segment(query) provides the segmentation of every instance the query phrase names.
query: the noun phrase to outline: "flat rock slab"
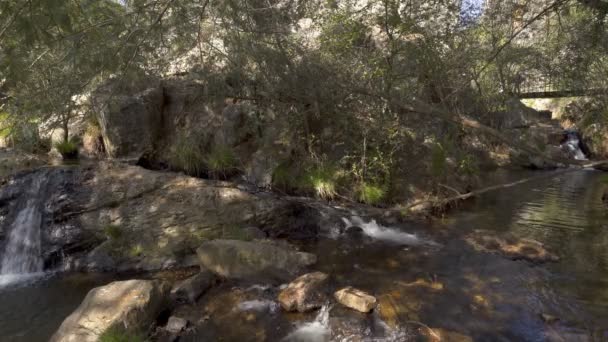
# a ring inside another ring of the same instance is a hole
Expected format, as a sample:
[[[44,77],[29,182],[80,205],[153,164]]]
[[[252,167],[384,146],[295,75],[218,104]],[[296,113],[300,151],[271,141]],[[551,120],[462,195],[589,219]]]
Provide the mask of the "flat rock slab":
[[[279,302],[284,310],[291,311],[305,312],[319,308],[322,306],[326,298],[323,287],[326,285],[329,277],[327,274],[320,272],[314,272],[299,277],[290,283],[285,289],[281,291],[278,297]]]
[[[482,230],[477,230],[465,237],[465,241],[475,249],[482,252],[496,253],[514,260],[525,260],[538,263],[559,261],[559,257],[547,250],[541,242],[535,240],[519,238],[509,233],[498,234],[490,231]]]
[[[366,313],[371,311],[376,307],[377,301],[375,297],[361,290],[350,287],[346,287],[334,293],[335,299],[341,304],[347,307],[355,310],[361,312]]]
[[[295,272],[299,269],[316,263],[316,256],[308,253],[294,251],[265,242],[251,242],[236,240],[213,240],[202,244],[196,251],[201,265],[218,275],[227,278],[242,279],[262,277],[266,275],[281,277]]]
[[[155,281],[143,280],[129,280],[114,282],[91,290],[77,309],[65,319],[55,334],[51,337],[50,342],[96,342],[103,333],[110,329],[119,329],[135,333],[146,330],[166,306],[166,297],[168,290],[164,285]]]

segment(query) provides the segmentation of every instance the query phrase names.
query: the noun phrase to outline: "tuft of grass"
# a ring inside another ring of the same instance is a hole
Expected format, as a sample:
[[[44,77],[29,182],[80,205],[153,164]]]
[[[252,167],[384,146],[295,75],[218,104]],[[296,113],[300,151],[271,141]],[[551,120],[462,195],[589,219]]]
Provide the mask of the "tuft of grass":
[[[134,245],[130,248],[129,253],[131,257],[138,257],[143,255],[144,250],[142,246],[143,245],[137,244],[135,245]]]
[[[231,224],[224,226],[222,229],[222,238],[225,239],[237,240],[246,241],[251,241],[252,237],[244,230],[240,227],[236,225],[229,225]]]
[[[114,241],[118,240],[123,236],[123,232],[120,226],[114,225],[108,225],[104,227],[104,232],[108,238]]]
[[[431,174],[437,178],[442,176],[446,173],[447,169],[447,157],[445,149],[439,144],[434,144],[431,151]]]
[[[327,200],[333,199],[337,195],[336,186],[336,172],[334,168],[325,165],[321,165],[304,173],[303,177],[302,186],[305,189],[313,191],[317,197]]]
[[[54,144],[54,146],[64,159],[72,159],[77,157],[78,153],[78,147],[76,142],[72,141],[61,141],[63,142],[58,142]]]
[[[375,205],[380,203],[384,199],[386,192],[383,187],[373,184],[363,183],[359,186],[358,193],[358,201],[371,205]]]
[[[99,342],[144,342],[146,341],[145,337],[141,334],[137,334],[129,333],[117,328],[111,328],[102,333],[99,337]]]
[[[287,192],[296,187],[295,180],[294,182],[295,177],[290,173],[290,168],[289,163],[285,162],[278,165],[274,170],[272,174],[272,185],[277,188],[283,191]]]
[[[205,168],[205,160],[201,152],[198,144],[192,139],[187,138],[184,136],[180,136],[170,148],[169,157],[169,164],[174,169],[184,171],[186,174],[197,177],[201,176],[204,172]]]
[[[237,170],[238,160],[232,148],[224,145],[215,145],[209,152],[204,159],[206,165],[210,175],[215,178],[226,178]]]

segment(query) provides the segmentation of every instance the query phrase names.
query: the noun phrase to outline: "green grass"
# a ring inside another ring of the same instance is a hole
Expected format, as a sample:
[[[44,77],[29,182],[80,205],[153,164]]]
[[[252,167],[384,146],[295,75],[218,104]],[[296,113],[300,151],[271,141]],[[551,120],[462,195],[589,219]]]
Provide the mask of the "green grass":
[[[364,183],[359,186],[358,192],[358,197],[357,195],[359,201],[370,205],[376,205],[380,203],[384,199],[386,192],[383,187],[372,184]]]
[[[104,227],[104,232],[109,239],[114,241],[118,240],[123,236],[123,232],[120,226],[114,225],[108,225]]]
[[[232,148],[222,145],[215,145],[209,152],[204,159],[205,163],[210,175],[215,178],[226,178],[237,170],[238,160]]]
[[[67,159],[76,157],[78,153],[78,148],[77,144],[73,141],[61,141],[63,142],[58,142],[54,144],[54,146],[64,159]]]
[[[227,225],[222,228],[222,238],[225,239],[248,241],[252,240],[252,237],[238,225]]]
[[[178,138],[176,142],[172,146],[170,150],[169,161],[171,168],[183,171],[187,174],[196,177],[203,175],[205,168],[205,160],[197,143],[193,140],[182,136]]]
[[[441,177],[446,173],[447,169],[447,157],[445,149],[439,144],[434,144],[431,150],[431,174],[435,177]]]
[[[332,167],[324,165],[320,165],[304,173],[302,180],[302,187],[307,190],[314,192],[317,197],[327,200],[333,199],[337,195],[336,186],[336,170]]]
[[[112,328],[107,330],[102,334],[100,336],[98,341],[101,342],[145,342],[146,338],[140,334],[135,334],[126,332],[120,329]]]
[[[272,176],[272,183],[273,187],[277,188],[283,191],[287,192],[298,186],[295,181],[295,177],[289,172],[291,171],[288,163],[285,162],[278,165],[274,170]]]
[[[133,246],[132,246],[129,251],[129,255],[132,257],[138,257],[143,255],[144,250],[142,246],[143,245],[137,244]]]

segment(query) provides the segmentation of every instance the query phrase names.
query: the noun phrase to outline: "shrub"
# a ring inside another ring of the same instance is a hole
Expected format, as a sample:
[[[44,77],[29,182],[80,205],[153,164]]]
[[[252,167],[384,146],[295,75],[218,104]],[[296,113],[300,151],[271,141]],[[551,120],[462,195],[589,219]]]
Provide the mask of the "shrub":
[[[447,159],[446,152],[443,147],[439,144],[434,144],[431,151],[431,172],[432,176],[437,177],[442,177],[445,173],[447,168],[447,164],[446,159]]]
[[[120,226],[114,225],[108,225],[104,228],[104,232],[108,238],[115,241],[121,238],[123,234],[123,232]]]
[[[64,159],[73,159],[77,157],[78,155],[78,146],[76,142],[72,140],[67,140],[69,141],[64,141],[55,143],[54,146]]]
[[[140,334],[129,333],[117,328],[110,328],[100,335],[99,342],[143,342],[147,340]]]
[[[385,196],[386,192],[383,187],[372,184],[364,183],[359,186],[358,193],[358,201],[371,205],[375,205],[381,202]]]
[[[204,160],[210,175],[215,178],[227,178],[237,170],[237,159],[234,152],[230,147],[223,145],[215,145],[210,151],[207,155]]]
[[[328,200],[333,198],[337,195],[336,186],[336,173],[335,168],[324,165],[320,165],[304,173],[302,182],[302,186],[304,189],[313,191],[317,197]]]
[[[170,149],[169,161],[170,165],[173,169],[184,171],[186,174],[197,177],[202,175],[204,172],[205,161],[198,145],[194,140],[181,136],[173,144]]]

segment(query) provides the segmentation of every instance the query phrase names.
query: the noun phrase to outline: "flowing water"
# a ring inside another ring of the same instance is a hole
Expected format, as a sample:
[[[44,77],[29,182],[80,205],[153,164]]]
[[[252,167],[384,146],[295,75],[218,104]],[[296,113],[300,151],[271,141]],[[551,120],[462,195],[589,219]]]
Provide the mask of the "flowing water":
[[[608,206],[602,202],[602,196],[608,188],[607,176],[600,172],[581,170],[486,194],[449,215],[446,219],[432,224],[415,224],[393,227],[355,216],[343,218],[345,227],[359,227],[359,235],[350,236],[327,233],[328,237],[301,247],[320,256],[315,269],[331,274],[331,289],[350,285],[374,294],[379,299],[380,309],[367,315],[357,313],[337,305],[329,306],[310,314],[287,314],[270,309],[276,306],[276,293],[280,290],[263,284],[254,286],[231,284],[208,295],[202,309],[210,318],[189,341],[209,340],[280,341],[426,341],[419,336],[447,335],[456,342],[468,336],[475,341],[608,341]],[[500,255],[475,251],[463,238],[478,228],[499,234],[508,232],[518,237],[536,239],[561,257],[560,262],[540,264],[521,260],[515,261]],[[530,176],[529,172],[497,174],[492,183],[507,182]]]
[[[608,341],[608,206],[601,201],[608,186],[605,173],[591,171],[576,171],[487,194],[480,197],[435,223],[392,226],[356,217],[345,217],[345,226],[359,226],[361,235],[328,237],[300,247],[318,255],[320,261],[313,268],[331,275],[330,288],[350,285],[369,292],[377,297],[382,309],[367,315],[357,313],[335,304],[308,314],[285,314],[277,307],[276,296],[280,288],[270,284],[225,283],[211,290],[191,312],[177,313],[196,318],[197,330],[179,341],[415,341],[420,335],[449,334],[455,339],[469,336],[475,341]],[[0,341],[44,341],[96,282],[75,283],[54,277],[34,283],[0,289]],[[512,260],[499,255],[476,251],[463,240],[464,236],[479,228],[499,233],[509,232],[519,237],[539,240],[561,258],[559,262],[542,264]],[[496,174],[496,183],[522,178],[530,173],[510,173]]]
[[[42,222],[44,191],[44,186],[47,181],[43,173],[42,176],[36,177],[32,182],[25,195],[25,200],[20,209],[13,223],[9,228],[9,233],[1,263],[0,272],[0,286],[23,280],[29,280],[42,274],[43,268],[43,261],[41,257],[41,235],[40,230]]]
[[[587,160],[587,157],[581,148],[581,141],[578,133],[574,131],[568,131],[566,134],[566,141],[562,144],[567,150],[574,158],[576,160]]]

